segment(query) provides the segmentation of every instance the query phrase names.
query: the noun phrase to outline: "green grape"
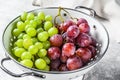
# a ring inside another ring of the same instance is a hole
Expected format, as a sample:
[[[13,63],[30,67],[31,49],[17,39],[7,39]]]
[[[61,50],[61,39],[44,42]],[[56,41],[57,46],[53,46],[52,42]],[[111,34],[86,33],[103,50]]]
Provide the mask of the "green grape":
[[[53,27],[48,30],[49,36],[52,36],[58,33],[58,29],[55,27]]]
[[[46,21],[52,21],[52,16],[50,15],[46,15],[45,18]]]
[[[32,38],[33,45],[34,44],[39,41],[38,40],[37,38],[36,38]]]
[[[50,46],[50,42],[48,41],[44,41],[43,43],[43,47],[44,49],[48,49]]]
[[[33,20],[34,19],[34,15],[31,11],[31,13],[28,13],[27,18],[27,20]]]
[[[38,34],[38,40],[42,41],[46,41],[49,37],[49,36],[48,32],[44,31]]]
[[[37,33],[43,32],[44,31],[43,28],[38,28],[37,31]]]
[[[37,68],[41,70],[43,70],[47,65],[45,61],[42,59],[40,58],[36,60],[35,63],[36,68]]]
[[[34,55],[38,52],[38,48],[34,45],[31,45],[28,49],[29,52]]]
[[[27,34],[32,37],[35,36],[36,36],[37,31],[33,28],[28,28],[26,31]]]
[[[50,71],[50,66],[47,65],[44,69],[46,71]]]
[[[41,58],[45,60],[47,64],[50,64],[50,60],[46,55],[45,57]]]
[[[20,62],[21,60],[21,58],[18,58],[17,61]]]
[[[23,39],[29,38],[30,39],[31,38],[28,34],[24,34],[23,37]]]
[[[34,61],[35,61],[35,56],[34,58],[33,54],[31,60]]]
[[[39,12],[38,14],[38,18],[42,20],[45,20],[45,16],[44,12]]]
[[[19,62],[21,63],[21,64],[29,68],[32,68],[33,66],[33,62],[29,59],[25,59]]]
[[[32,40],[30,38],[27,38],[23,39],[23,45],[26,50],[27,48],[28,50],[29,46],[33,45]]]
[[[23,47],[23,39],[18,39],[15,43],[17,46],[18,47]]]
[[[26,25],[30,24],[30,20],[27,20],[24,22],[25,24]]]
[[[30,23],[34,29],[35,28],[37,27],[37,22],[35,20],[31,20]]]
[[[15,36],[20,36],[18,35],[22,32],[20,30],[16,28],[17,29],[14,29],[12,33],[14,37]]]
[[[40,25],[42,22],[39,17],[35,16],[34,19],[35,22],[37,22],[37,25]]]
[[[25,33],[20,33],[20,34],[17,38],[19,39],[23,39],[23,37]]]
[[[25,29],[25,25],[22,21],[18,21],[17,23],[17,27],[20,31],[24,31]]]
[[[14,50],[14,55],[18,57],[21,57],[21,54],[26,51],[25,50],[24,48],[18,48]]]
[[[42,49],[43,48],[43,44],[40,42],[36,42],[35,45],[38,49]]]
[[[41,57],[45,57],[47,54],[47,50],[45,49],[40,49],[38,53],[38,56]]]
[[[25,31],[29,28],[35,28],[30,24],[29,24],[25,26]]]
[[[52,26],[52,22],[48,21],[47,20],[44,24],[44,28],[47,32]]]
[[[27,16],[27,12],[23,12],[20,17],[22,21],[25,21]]]
[[[32,58],[32,54],[29,53],[31,52],[24,52],[21,54],[21,58],[22,60],[27,59],[31,59]]]

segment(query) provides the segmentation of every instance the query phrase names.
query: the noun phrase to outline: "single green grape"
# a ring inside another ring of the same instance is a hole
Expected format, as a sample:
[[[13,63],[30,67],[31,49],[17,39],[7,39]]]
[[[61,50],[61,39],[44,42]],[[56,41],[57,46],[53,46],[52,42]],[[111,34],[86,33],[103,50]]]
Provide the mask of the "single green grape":
[[[52,22],[48,21],[47,20],[44,24],[44,28],[47,32],[52,26]]]
[[[36,68],[40,69],[41,70],[45,69],[45,68],[47,65],[45,61],[42,59],[40,58],[36,60],[35,63]]]
[[[38,39],[36,38],[31,38],[34,45],[36,42],[38,42]]]
[[[35,15],[34,20],[36,23],[37,21],[37,25],[40,25],[42,22],[40,18],[36,16]]]
[[[19,36],[21,32],[19,29],[15,28],[12,33],[14,37],[15,36]]]
[[[25,20],[24,24],[25,22],[25,26],[26,25],[30,24],[30,20]]]
[[[49,37],[49,36],[48,32],[44,31],[38,34],[38,40],[42,41],[46,41]]]
[[[31,45],[28,49],[29,52],[34,55],[38,52],[38,48],[34,45]]]
[[[25,50],[24,48],[18,48],[14,50],[14,55],[18,57],[21,57],[21,54],[26,51]]]
[[[29,24],[25,26],[25,31],[29,28],[35,28],[30,24]]]
[[[17,46],[18,47],[23,47],[23,39],[18,39],[15,43]]]
[[[21,54],[21,58],[22,60],[27,59],[31,59],[32,58],[32,54],[29,52],[24,52]]]
[[[21,15],[20,17],[22,21],[25,21],[27,17],[27,12],[24,11]]]
[[[43,28],[38,28],[37,31],[37,33],[43,32],[44,31]]]
[[[28,34],[24,34],[23,37],[23,39],[27,39],[26,38],[30,39],[31,38]]]
[[[43,43],[43,47],[44,49],[48,49],[50,46],[50,41],[44,41]]]
[[[27,38],[23,39],[23,46],[26,50],[27,48],[28,50],[29,46],[33,45],[32,40],[30,38]]]
[[[34,29],[35,28],[37,27],[37,22],[35,20],[31,20],[30,23]]]
[[[26,31],[27,34],[32,37],[35,36],[36,36],[37,31],[33,28],[28,28]]]
[[[46,71],[50,71],[50,66],[47,65],[44,69]]]
[[[46,21],[52,21],[52,16],[50,15],[46,15],[45,18]]]
[[[21,39],[23,39],[23,35],[24,37],[25,33],[20,33],[20,35],[16,38]]]
[[[22,21],[18,21],[17,23],[17,27],[20,31],[24,31],[25,29],[25,25]]]
[[[49,29],[48,32],[50,37],[58,33],[58,29],[55,27],[53,27]]]
[[[41,59],[44,59],[47,64],[50,64],[50,59],[46,56]]]
[[[21,63],[21,64],[29,68],[32,68],[33,66],[33,62],[29,59],[25,59],[19,62]]]
[[[38,49],[42,49],[43,48],[43,44],[40,42],[36,42],[35,45]]]
[[[47,50],[45,49],[40,49],[38,53],[38,56],[41,57],[45,57],[47,54]]]
[[[45,20],[45,16],[44,12],[39,12],[38,14],[38,18],[42,20]]]
[[[28,20],[33,20],[34,18],[34,13],[30,12],[29,14],[28,12],[27,19]]]

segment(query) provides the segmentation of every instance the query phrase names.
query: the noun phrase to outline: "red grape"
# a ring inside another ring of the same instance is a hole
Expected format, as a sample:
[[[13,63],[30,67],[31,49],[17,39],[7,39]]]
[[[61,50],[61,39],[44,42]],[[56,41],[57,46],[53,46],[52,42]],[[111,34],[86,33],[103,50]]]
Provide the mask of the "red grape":
[[[59,66],[60,64],[60,60],[58,59],[54,60],[51,60],[50,67],[52,71],[58,71]]]
[[[71,20],[69,20],[65,22],[60,24],[59,30],[62,32],[66,32],[69,26],[73,25],[75,23]]]
[[[96,53],[96,48],[94,46],[90,45],[89,47],[88,45],[88,49],[92,52],[92,57],[95,57]]]
[[[66,36],[65,41],[71,43],[69,42],[74,43],[75,43],[75,39],[73,38],[67,37]]]
[[[78,27],[81,23],[88,23],[86,19],[82,18],[81,18],[79,19],[78,19],[77,23]]]
[[[50,38],[50,42],[52,46],[60,47],[62,45],[63,41],[63,39],[61,35],[60,34],[56,34],[54,35]]]
[[[76,39],[77,44],[81,47],[85,47],[89,46],[92,42],[92,40],[91,36],[90,36],[86,33],[81,33],[81,35],[80,33]]]
[[[66,63],[66,62],[68,58],[68,57],[62,54],[60,58],[60,59],[62,63]]]
[[[57,47],[50,47],[48,50],[48,57],[52,60],[59,59],[60,57],[61,52],[59,48]]]
[[[73,38],[75,38],[79,35],[80,31],[78,27],[76,26],[78,25],[73,25],[68,28],[66,33],[68,37]]]
[[[59,68],[59,71],[68,71],[68,69],[66,65],[67,64],[61,64]]]
[[[86,23],[81,23],[79,26],[79,28],[80,32],[89,33],[90,32],[90,28],[88,24]]]
[[[64,55],[68,57],[69,57],[75,54],[75,48],[76,50],[74,43],[65,43],[62,48],[62,55]]]
[[[91,51],[87,48],[79,48],[76,50],[76,54],[81,58],[84,63],[88,62],[91,58],[92,56],[92,55]]]
[[[73,70],[81,68],[83,64],[80,58],[81,57],[75,56],[70,57],[67,61],[67,67],[69,70]]]

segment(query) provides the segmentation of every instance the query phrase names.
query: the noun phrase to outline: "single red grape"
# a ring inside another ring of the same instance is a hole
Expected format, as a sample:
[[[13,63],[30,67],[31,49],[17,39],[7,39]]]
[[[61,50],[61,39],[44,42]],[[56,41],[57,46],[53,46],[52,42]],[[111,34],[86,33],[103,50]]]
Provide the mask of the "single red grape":
[[[68,58],[68,57],[62,54],[60,57],[60,59],[62,63],[66,63]]]
[[[51,46],[61,47],[60,46],[62,45],[63,41],[63,39],[61,35],[60,34],[57,34],[53,35],[50,39]]]
[[[88,23],[86,19],[82,18],[81,18],[79,19],[78,19],[77,23],[78,27],[81,23]]]
[[[61,64],[59,68],[59,71],[68,71],[68,69],[66,65],[67,64]]]
[[[79,48],[76,50],[76,54],[81,58],[84,63],[86,63],[91,59],[92,55],[91,51],[87,48]]]
[[[90,45],[89,47],[88,45],[88,49],[92,52],[92,58],[96,56],[96,48],[94,46]]]
[[[59,59],[60,57],[61,52],[59,48],[57,47],[50,47],[48,50],[48,57],[52,60]]]
[[[58,71],[59,69],[60,64],[60,60],[58,59],[54,60],[51,60],[50,67],[51,70],[54,71]]]
[[[68,28],[66,33],[68,37],[73,38],[75,38],[79,35],[80,31],[78,27],[76,26],[78,25],[73,25]]]
[[[66,37],[65,40],[66,42],[71,43],[75,43],[75,39],[74,38]]]
[[[75,23],[71,20],[67,20],[66,22],[60,24],[59,30],[62,32],[66,32],[69,26],[73,25]]]
[[[76,50],[74,43],[65,43],[62,48],[62,55],[64,55],[68,57],[69,57],[75,54],[75,48]]]
[[[71,56],[73,57],[68,58],[67,63],[67,67],[69,70],[73,70],[81,68],[83,64],[80,58],[81,57],[75,56]]]
[[[90,32],[90,28],[88,24],[86,23],[81,23],[79,26],[80,33],[81,32],[85,33],[89,33]]]
[[[81,47],[85,47],[89,46],[92,42],[92,40],[91,36],[86,33],[81,33],[81,35],[80,33],[76,39],[77,44]]]

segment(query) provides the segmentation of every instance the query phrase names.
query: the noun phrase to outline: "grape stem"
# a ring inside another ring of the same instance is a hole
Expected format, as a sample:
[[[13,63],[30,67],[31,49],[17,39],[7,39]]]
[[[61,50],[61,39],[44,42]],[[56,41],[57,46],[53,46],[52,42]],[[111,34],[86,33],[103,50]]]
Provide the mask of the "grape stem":
[[[55,17],[54,20],[54,24],[57,25],[56,20],[57,17],[59,17],[61,22],[64,22],[64,18],[62,17],[61,12],[62,10],[68,14],[71,19],[75,19],[77,18],[73,18],[68,11],[61,7],[59,7],[58,13]]]

